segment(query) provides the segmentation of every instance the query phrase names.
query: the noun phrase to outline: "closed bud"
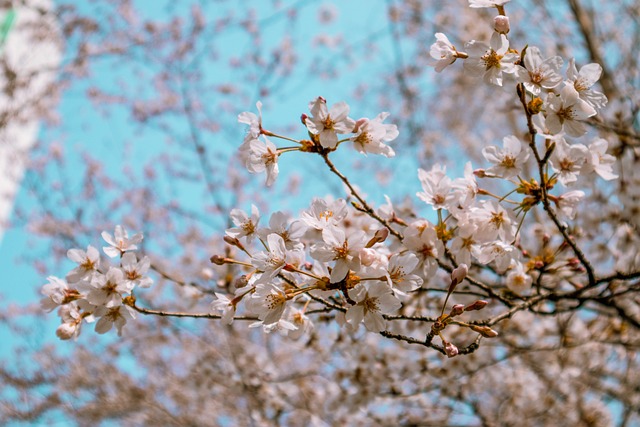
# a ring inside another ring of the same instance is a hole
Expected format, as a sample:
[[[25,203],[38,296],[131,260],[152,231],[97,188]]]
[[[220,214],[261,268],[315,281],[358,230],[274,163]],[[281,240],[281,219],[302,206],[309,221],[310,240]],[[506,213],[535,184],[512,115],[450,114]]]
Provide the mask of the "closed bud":
[[[477,169],[473,171],[473,174],[479,178],[482,178],[486,177],[486,173],[484,169]]]
[[[453,306],[450,312],[450,316],[452,317],[457,316],[461,314],[465,311],[465,308],[463,304],[457,304]]]
[[[226,263],[226,259],[223,257],[219,255],[213,255],[210,259],[211,262],[217,265],[223,265]]]
[[[304,113],[302,114],[301,115],[300,119],[303,125],[306,125],[306,121],[308,117],[308,115]]]
[[[239,277],[234,281],[234,285],[237,289],[245,287],[248,283],[248,277],[245,275],[243,275]]]
[[[78,325],[75,323],[62,323],[56,330],[56,335],[62,340],[69,340],[75,336]]]
[[[446,343],[445,348],[445,352],[448,358],[451,358],[459,354],[458,348],[453,344],[451,343]]]
[[[503,15],[499,15],[494,18],[494,27],[495,31],[501,34],[507,34],[510,30],[509,18],[508,17]]]
[[[232,236],[225,235],[223,239],[227,244],[234,246],[239,246],[240,244],[239,240],[236,238],[230,237]]]
[[[487,306],[489,302],[482,300],[478,300],[464,308],[464,311],[473,311],[480,310]]]
[[[370,248],[377,243],[381,243],[385,241],[389,235],[389,231],[386,227],[381,229],[377,230],[372,239],[366,244],[365,248]]]
[[[488,338],[492,338],[498,336],[498,333],[489,327],[488,326],[470,325],[470,328],[474,331],[479,333],[484,337]]]
[[[468,272],[468,268],[466,264],[460,264],[457,268],[453,270],[451,274],[452,284],[452,286],[454,281],[456,285],[462,282],[462,281],[466,276]]]

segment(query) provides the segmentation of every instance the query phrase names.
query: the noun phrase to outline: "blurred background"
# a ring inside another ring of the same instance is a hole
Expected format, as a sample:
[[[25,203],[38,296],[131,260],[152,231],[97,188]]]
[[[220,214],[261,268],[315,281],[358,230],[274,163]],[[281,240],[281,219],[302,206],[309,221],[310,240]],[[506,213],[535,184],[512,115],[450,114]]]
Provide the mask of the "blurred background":
[[[68,248],[102,247],[100,233],[118,224],[145,235],[142,251],[183,285],[156,276],[155,288],[140,300],[152,307],[205,313],[213,297],[197,289],[225,290],[234,272],[211,268],[209,256],[225,251],[221,240],[231,208],[257,206],[266,214],[280,209],[296,213],[317,196],[345,197],[346,192],[315,156],[283,155],[280,161],[280,176],[273,188],[264,188],[264,175],[249,175],[235,154],[246,132],[236,116],[262,102],[264,128],[299,139],[306,135],[299,117],[316,96],[349,103],[353,119],[391,112],[388,122],[398,124],[401,136],[392,143],[397,158],[364,157],[350,148],[336,153],[336,162],[377,206],[384,204],[386,194],[399,208],[411,206],[420,187],[416,171],[442,161],[454,177],[460,175],[467,160],[481,166],[481,147],[527,130],[511,93],[486,86],[464,75],[458,62],[439,75],[430,67],[429,48],[436,32],[444,32],[461,51],[466,40],[489,40],[494,9],[469,9],[466,1],[373,0],[327,1],[89,0],[85,1],[3,0],[0,4],[0,355],[0,423],[15,425],[161,424],[166,425],[325,425],[399,419],[408,424],[430,411],[429,425],[490,425],[496,414],[518,420],[525,406],[505,409],[496,403],[483,408],[482,397],[492,387],[497,395],[536,400],[536,387],[552,389],[560,396],[527,425],[544,425],[571,407],[584,425],[633,425],[638,400],[628,400],[630,378],[600,373],[593,384],[583,382],[580,403],[570,399],[557,378],[532,368],[532,361],[519,359],[498,372],[485,367],[510,359],[502,349],[486,365],[475,359],[443,365],[418,351],[406,351],[406,359],[397,363],[439,373],[419,390],[397,378],[398,386],[367,385],[347,367],[359,359],[371,367],[394,356],[393,347],[366,336],[360,343],[377,349],[369,356],[364,349],[343,352],[337,347],[314,359],[315,344],[307,342],[300,348],[212,321],[199,322],[146,318],[126,327],[123,339],[85,329],[77,342],[61,342],[54,336],[59,319],[38,309],[39,291],[49,275],[63,277],[73,265],[65,258]],[[537,45],[545,54],[604,64],[601,88],[610,101],[599,122],[592,123],[590,133],[610,138],[610,147],[618,157],[636,156],[640,98],[638,3],[630,0],[607,4],[584,0],[548,1],[514,1],[508,4],[512,48]],[[451,373],[479,370],[485,366],[484,392],[451,390],[452,384],[466,380]],[[553,365],[578,369],[590,353],[575,349],[576,355],[553,353]],[[312,339],[319,343],[340,341],[337,330],[330,328]],[[322,375],[334,377],[345,369],[335,384],[316,385]],[[429,218],[432,209],[418,204],[417,215]],[[281,369],[286,365],[300,376],[286,377]],[[404,394],[415,396],[398,404],[392,397]],[[621,188],[608,188],[601,195],[619,194]],[[615,346],[612,353],[638,350]],[[254,373],[264,368],[268,378]],[[618,391],[610,384],[627,384]]]

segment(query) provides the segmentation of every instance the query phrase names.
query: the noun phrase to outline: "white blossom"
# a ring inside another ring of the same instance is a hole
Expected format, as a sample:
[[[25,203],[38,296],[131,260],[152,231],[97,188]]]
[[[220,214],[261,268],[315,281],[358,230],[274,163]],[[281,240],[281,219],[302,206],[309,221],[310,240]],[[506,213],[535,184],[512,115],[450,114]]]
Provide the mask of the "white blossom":
[[[231,210],[230,215],[232,222],[236,227],[231,228],[226,230],[225,233],[229,236],[237,239],[245,237],[249,243],[257,236],[258,227],[257,228],[260,217],[258,208],[253,204],[251,207],[251,216],[248,215],[240,209],[236,208]]]
[[[586,133],[587,129],[582,121],[596,114],[596,110],[588,103],[582,100],[573,85],[565,85],[559,96],[553,94],[549,94],[547,101],[548,106],[546,120],[546,126],[552,134],[557,134],[564,131],[570,136],[579,137]]]
[[[568,84],[571,84],[578,93],[581,99],[585,101],[595,108],[599,109],[604,107],[607,103],[607,98],[603,93],[596,91],[590,88],[600,79],[603,69],[598,63],[592,63],[585,65],[578,71],[575,64],[575,59],[572,58],[569,62],[567,73]]]
[[[464,62],[464,69],[471,75],[477,77],[482,77],[484,81],[501,87],[503,83],[503,73],[515,73],[515,63],[519,58],[517,54],[508,52],[509,46],[509,42],[504,35],[494,32],[491,38],[489,45],[474,40],[466,44],[465,47],[469,56]]]
[[[395,312],[400,308],[402,304],[393,294],[390,287],[386,283],[380,282],[371,282],[368,286],[361,284],[350,290],[349,295],[357,304],[349,307],[345,315],[347,322],[355,326],[364,321],[365,327],[372,332],[380,332],[386,329],[386,322],[382,314],[391,314]]]
[[[355,121],[348,117],[349,111],[349,106],[344,102],[340,102],[333,105],[330,111],[328,110],[325,98],[319,97],[308,104],[313,117],[307,117],[305,123],[310,132],[319,136],[320,144],[325,148],[335,148],[337,144],[338,140],[337,134],[342,134],[351,133],[355,126]]]
[[[382,123],[390,114],[384,111],[373,119],[361,119],[356,122],[355,135],[350,138],[353,142],[355,149],[359,152],[364,154],[369,153],[382,155],[389,158],[395,156],[394,150],[384,143],[392,141],[398,137],[399,133],[396,124],[386,124]]]
[[[523,142],[515,136],[511,135],[503,138],[503,150],[493,146],[483,148],[482,152],[486,160],[494,164],[487,172],[506,179],[514,177],[522,173],[522,169],[529,156],[529,150]]]
[[[263,136],[263,140],[257,139],[251,140],[249,143],[249,147],[248,156],[246,160],[246,166],[248,171],[253,174],[266,171],[266,178],[265,185],[270,186],[274,183],[279,173],[278,162],[279,153],[276,146],[265,136]]]
[[[101,235],[103,238],[110,246],[102,248],[105,254],[112,258],[120,256],[126,252],[137,250],[137,244],[141,242],[143,238],[143,234],[139,233],[129,238],[126,230],[120,225],[116,225],[113,237],[110,233],[103,231]]]

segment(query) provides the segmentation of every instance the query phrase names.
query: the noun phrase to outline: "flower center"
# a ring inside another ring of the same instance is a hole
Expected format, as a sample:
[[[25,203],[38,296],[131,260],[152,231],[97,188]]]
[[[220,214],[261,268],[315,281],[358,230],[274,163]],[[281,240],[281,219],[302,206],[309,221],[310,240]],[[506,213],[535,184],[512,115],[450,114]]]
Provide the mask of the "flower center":
[[[481,58],[485,65],[487,71],[488,70],[492,68],[500,68],[500,62],[503,56],[502,55],[498,55],[494,50],[491,50],[490,52],[486,54]]]
[[[373,297],[375,298],[365,298],[361,303],[364,309],[365,313],[370,312],[378,312],[379,310],[378,298]]]

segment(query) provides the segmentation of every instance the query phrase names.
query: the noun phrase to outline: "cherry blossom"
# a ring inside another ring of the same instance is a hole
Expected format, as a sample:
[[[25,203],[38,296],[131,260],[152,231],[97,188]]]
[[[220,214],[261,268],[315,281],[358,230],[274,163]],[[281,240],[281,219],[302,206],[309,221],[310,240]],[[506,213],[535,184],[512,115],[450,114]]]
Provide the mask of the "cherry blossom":
[[[450,65],[454,63],[457,57],[457,51],[448,39],[444,33],[435,33],[436,41],[430,48],[430,57],[437,61],[434,66],[436,72],[440,72]]]
[[[499,86],[503,86],[503,73],[512,73],[516,72],[515,63],[519,58],[517,54],[508,52],[509,48],[509,42],[504,35],[494,32],[490,41],[490,45],[473,40],[464,46],[469,56],[464,62],[464,69],[471,75],[477,77],[482,77],[485,82]]]
[[[605,95],[590,88],[599,80],[602,74],[602,69],[601,65],[594,63],[588,64],[581,67],[579,73],[575,64],[575,59],[572,58],[569,62],[567,73],[568,84],[571,84],[578,93],[581,99],[588,103],[595,108],[599,109],[604,107],[607,103],[607,99]]]
[[[365,326],[369,331],[378,332],[385,330],[386,326],[386,322],[383,317],[384,314],[391,314],[397,311],[402,305],[400,301],[392,294],[391,290],[387,284],[380,282],[372,282],[368,286],[360,285],[349,291],[350,295],[357,303],[348,309],[345,315],[347,323],[355,326],[364,321]]]
[[[102,238],[111,246],[103,247],[103,250],[105,254],[112,258],[123,255],[125,252],[137,250],[137,246],[142,240],[144,236],[140,233],[136,234],[130,238],[128,237],[128,233],[121,225],[117,225],[113,236],[109,233],[105,231],[102,232]]]
[[[251,205],[251,216],[248,216],[245,212],[240,209],[233,209],[230,213],[231,220],[236,227],[225,230],[226,235],[238,239],[245,237],[249,243],[257,236],[258,228],[258,223],[260,219],[259,209],[255,205]]]
[[[320,144],[326,148],[335,148],[338,142],[337,134],[342,134],[351,133],[355,126],[355,121],[348,117],[349,111],[349,106],[344,102],[335,103],[329,111],[325,99],[320,96],[313,101],[308,105],[313,117],[307,117],[305,123],[310,132],[319,136]]]
[[[395,140],[399,134],[396,124],[386,124],[382,123],[390,114],[385,112],[380,114],[373,119],[360,119],[355,123],[354,136],[349,139],[353,140],[354,146],[357,151],[366,155],[366,153],[379,154],[389,158],[395,156],[394,150],[384,143]]]
[[[262,140],[258,139],[249,140],[248,158],[247,156],[246,164],[247,170],[251,173],[260,173],[266,170],[266,178],[265,185],[270,186],[274,183],[279,173],[278,162],[279,153],[275,145],[264,135]]]
[[[519,81],[524,83],[526,89],[537,96],[541,93],[542,89],[549,90],[557,87],[562,81],[562,76],[558,73],[563,63],[561,56],[556,56],[545,59],[544,60],[539,48],[533,46],[529,46],[524,57],[524,66],[518,65],[516,69],[517,76]]]
[[[522,168],[529,157],[529,151],[522,141],[515,136],[511,135],[503,138],[503,149],[501,150],[494,146],[485,147],[482,151],[485,158],[494,165],[486,171],[499,177],[506,178],[511,178],[516,176],[522,172]]]
[[[587,169],[595,172],[602,178],[606,180],[611,180],[619,177],[613,173],[613,164],[616,162],[614,157],[606,153],[608,147],[608,143],[605,139],[597,138],[588,146],[587,165]]]
[[[565,131],[568,135],[576,137],[584,135],[587,131],[583,121],[596,114],[596,110],[588,103],[579,98],[579,94],[575,89],[573,85],[565,85],[558,96],[554,94],[550,94],[547,99],[547,103],[549,107],[546,118],[546,125],[551,133],[556,134]]]
[[[68,282],[73,283],[86,279],[90,280],[99,267],[100,256],[98,250],[89,244],[86,251],[79,249],[70,249],[67,253],[68,258],[79,265],[67,274],[66,279]]]

